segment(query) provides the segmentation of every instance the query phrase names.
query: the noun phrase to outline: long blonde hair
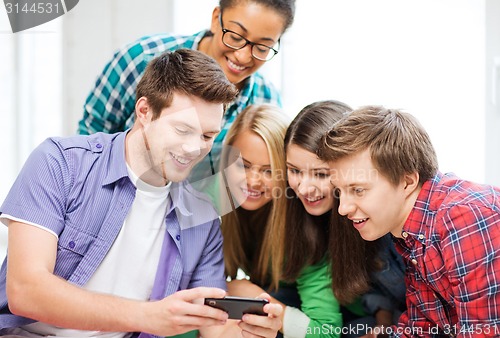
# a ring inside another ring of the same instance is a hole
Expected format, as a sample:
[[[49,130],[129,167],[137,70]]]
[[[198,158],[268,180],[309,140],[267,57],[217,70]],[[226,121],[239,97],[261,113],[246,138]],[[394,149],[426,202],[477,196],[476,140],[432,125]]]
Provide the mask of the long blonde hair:
[[[286,219],[286,170],[284,146],[284,138],[289,120],[278,107],[265,104],[249,106],[238,115],[228,132],[225,141],[225,145],[232,145],[238,136],[244,131],[250,131],[260,136],[266,144],[271,163],[272,179],[274,184],[273,199],[263,207],[255,211],[246,211],[240,207],[235,211],[222,216],[222,231],[224,238],[223,243],[226,274],[232,278],[236,277],[237,271],[241,269],[250,276],[251,280],[260,285],[270,283],[273,288],[277,288],[281,276],[283,260],[283,251],[280,246],[284,243],[284,231]],[[222,166],[226,166],[224,155],[221,161]],[[255,233],[256,228],[262,230]]]

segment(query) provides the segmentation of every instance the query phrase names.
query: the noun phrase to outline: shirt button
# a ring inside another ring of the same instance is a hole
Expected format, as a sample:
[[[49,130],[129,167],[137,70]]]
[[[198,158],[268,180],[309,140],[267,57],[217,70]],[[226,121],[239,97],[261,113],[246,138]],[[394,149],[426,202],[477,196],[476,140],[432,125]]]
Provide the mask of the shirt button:
[[[416,259],[413,259],[411,260],[412,264],[417,265],[417,263],[418,263]]]
[[[408,237],[408,233],[406,232],[402,232],[403,239],[404,237],[406,239]]]
[[[69,246],[72,250],[75,246],[76,245],[74,241],[70,241],[69,244]]]
[[[421,234],[417,237],[421,240],[425,239],[424,238],[424,235],[422,234]]]
[[[97,143],[96,146],[96,148],[100,149],[101,147],[102,149],[102,145],[99,143]]]
[[[179,241],[181,237],[180,235],[176,235],[176,240],[178,240]]]

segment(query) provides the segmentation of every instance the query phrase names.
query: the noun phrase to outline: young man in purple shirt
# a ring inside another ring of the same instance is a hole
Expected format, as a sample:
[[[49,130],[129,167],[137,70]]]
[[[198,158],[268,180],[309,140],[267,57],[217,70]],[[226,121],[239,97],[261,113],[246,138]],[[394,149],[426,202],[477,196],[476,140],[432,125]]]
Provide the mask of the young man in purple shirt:
[[[0,335],[13,335],[21,337],[135,337],[168,336],[199,329],[203,337],[239,337],[243,331],[264,337],[274,337],[281,324],[278,318],[282,309],[278,304],[269,304],[264,308],[268,316],[245,315],[241,322],[227,320],[226,312],[203,305],[202,298],[225,296],[225,283],[219,218],[207,198],[184,181],[192,169],[210,150],[214,139],[220,131],[224,106],[233,100],[237,92],[214,60],[197,51],[183,49],[159,56],[150,63],[137,88],[136,121],[131,130],[111,135],[102,133],[86,136],[47,139],[30,156],[0,209],[0,220],[9,226],[8,256],[0,272]]]

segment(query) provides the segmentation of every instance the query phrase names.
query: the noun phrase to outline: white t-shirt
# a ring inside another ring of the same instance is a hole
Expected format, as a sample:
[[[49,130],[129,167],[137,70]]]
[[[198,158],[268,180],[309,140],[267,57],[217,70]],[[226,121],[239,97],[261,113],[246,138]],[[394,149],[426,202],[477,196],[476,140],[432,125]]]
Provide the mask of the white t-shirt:
[[[152,290],[166,229],[165,224],[165,218],[170,199],[169,194],[171,183],[163,187],[154,187],[139,179],[127,165],[129,177],[137,188],[136,195],[131,208],[117,237],[110,250],[94,274],[83,288],[89,290],[137,300],[148,300]],[[38,337],[43,336],[76,338],[82,337],[123,338],[132,335],[128,333],[116,332],[82,331],[65,329],[39,322],[35,322],[13,330],[9,333],[30,337]]]

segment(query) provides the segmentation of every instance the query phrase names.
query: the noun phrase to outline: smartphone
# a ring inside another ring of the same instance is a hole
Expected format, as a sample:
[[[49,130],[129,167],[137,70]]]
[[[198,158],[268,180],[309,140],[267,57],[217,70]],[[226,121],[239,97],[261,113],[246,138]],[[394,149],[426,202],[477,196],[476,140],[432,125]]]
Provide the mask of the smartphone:
[[[230,319],[241,319],[244,314],[253,314],[267,316],[263,309],[264,305],[268,304],[268,301],[265,299],[237,297],[227,296],[223,298],[205,298],[204,304],[212,307],[220,309],[228,313]]]

